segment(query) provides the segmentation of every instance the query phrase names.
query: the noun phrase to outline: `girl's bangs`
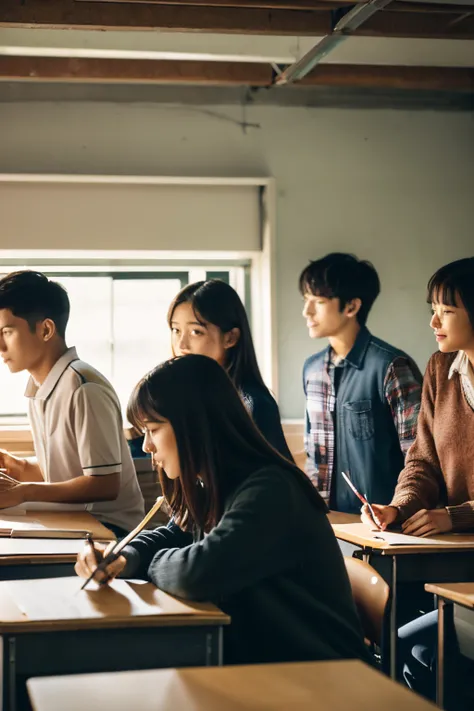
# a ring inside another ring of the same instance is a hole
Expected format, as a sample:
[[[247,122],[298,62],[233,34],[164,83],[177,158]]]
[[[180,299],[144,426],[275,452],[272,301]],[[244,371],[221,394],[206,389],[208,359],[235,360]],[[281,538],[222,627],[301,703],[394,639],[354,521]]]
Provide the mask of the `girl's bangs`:
[[[441,303],[449,306],[458,307],[457,294],[457,289],[449,278],[445,278],[437,273],[430,280],[428,287],[427,302],[430,304],[434,303],[437,304]]]
[[[130,398],[127,408],[127,419],[134,428],[142,432],[146,422],[156,421],[162,417],[156,412],[156,408],[150,393],[147,378],[137,384],[134,389]]]

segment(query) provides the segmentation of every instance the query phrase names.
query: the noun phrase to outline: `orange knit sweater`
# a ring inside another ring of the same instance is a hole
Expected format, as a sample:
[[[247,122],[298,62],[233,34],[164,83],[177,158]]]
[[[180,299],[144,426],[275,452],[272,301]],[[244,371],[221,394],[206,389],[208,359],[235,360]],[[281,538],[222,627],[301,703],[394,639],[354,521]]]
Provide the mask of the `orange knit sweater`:
[[[454,373],[452,379],[448,379],[449,370],[457,353],[445,354],[438,352],[431,357],[426,370],[423,386],[421,409],[418,420],[416,440],[408,451],[405,466],[400,475],[391,505],[399,507],[401,521],[405,520],[422,508],[431,509],[446,505],[451,516],[454,532],[474,528],[474,412],[466,400],[458,372]]]

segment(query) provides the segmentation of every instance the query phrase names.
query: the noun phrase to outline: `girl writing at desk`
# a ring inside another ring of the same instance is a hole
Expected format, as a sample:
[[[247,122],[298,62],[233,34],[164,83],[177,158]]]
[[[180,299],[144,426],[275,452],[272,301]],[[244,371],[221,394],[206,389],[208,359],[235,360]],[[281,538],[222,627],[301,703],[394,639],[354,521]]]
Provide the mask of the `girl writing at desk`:
[[[399,477],[393,500],[389,506],[372,505],[377,522],[383,530],[393,522],[400,522],[405,534],[424,536],[455,531],[474,530],[474,326],[474,258],[466,258],[451,263],[439,269],[428,282],[428,301],[432,307],[431,325],[438,344],[438,352],[432,356],[426,369],[416,439],[408,453],[405,466]],[[437,630],[437,614],[433,611],[399,629],[403,674],[408,686],[433,699],[436,685],[434,672]],[[365,522],[371,523],[370,515],[364,506],[361,516]]]
[[[107,575],[146,578],[168,593],[187,599],[212,601],[231,616],[232,623],[225,633],[224,657],[226,663],[247,663],[367,657],[343,559],[326,515],[326,504],[301,470],[271,447],[257,430],[228,375],[216,361],[196,354],[167,361],[143,378],[136,387],[129,403],[128,418],[145,433],[144,448],[160,468],[162,488],[174,520],[166,527],[141,533],[106,570]],[[77,558],[76,573],[87,578],[97,566],[93,552],[89,547]]]

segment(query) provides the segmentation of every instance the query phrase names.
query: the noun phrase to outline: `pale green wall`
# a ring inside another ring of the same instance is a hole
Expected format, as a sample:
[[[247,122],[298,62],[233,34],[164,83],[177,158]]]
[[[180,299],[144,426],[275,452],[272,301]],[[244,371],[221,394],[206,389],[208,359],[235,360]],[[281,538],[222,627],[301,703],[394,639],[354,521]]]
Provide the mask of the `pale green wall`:
[[[302,416],[301,367],[305,357],[322,344],[309,341],[300,311],[301,304],[296,285],[299,271],[311,259],[333,250],[351,251],[373,261],[380,273],[383,290],[368,324],[376,334],[409,351],[423,368],[435,345],[428,326],[429,312],[424,300],[426,280],[437,267],[453,259],[473,254],[474,123],[472,114],[417,111],[314,109],[263,106],[247,108],[247,120],[262,125],[245,133],[237,123],[241,118],[241,108],[220,106],[183,108],[132,104],[44,103],[0,104],[0,171],[219,176],[274,176],[278,182],[277,271],[279,340],[280,403],[283,416],[290,418]]]

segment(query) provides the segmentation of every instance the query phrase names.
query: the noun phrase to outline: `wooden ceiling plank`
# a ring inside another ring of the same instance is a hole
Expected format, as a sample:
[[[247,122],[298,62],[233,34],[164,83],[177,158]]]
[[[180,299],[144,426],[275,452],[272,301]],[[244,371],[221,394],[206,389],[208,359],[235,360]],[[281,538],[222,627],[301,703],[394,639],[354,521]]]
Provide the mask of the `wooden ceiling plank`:
[[[264,9],[269,10],[276,9],[299,10],[315,10],[344,5],[353,5],[355,0],[76,0],[76,2],[111,3],[118,3],[132,5],[148,4],[161,5],[171,5],[209,7],[251,9]]]
[[[319,36],[331,30],[330,12],[225,8],[208,8],[192,6],[160,6],[153,4],[135,4],[112,3],[78,2],[70,0],[27,0],[23,3],[18,0],[0,0],[0,26],[53,29],[130,30],[165,30],[276,35]]]
[[[218,85],[245,85],[250,83],[254,86],[270,86],[272,79],[272,70],[269,65],[257,63],[231,62],[123,60],[118,59],[70,58],[42,57],[0,56],[0,81],[40,81],[122,83],[122,84],[137,83],[180,84],[184,83]]]
[[[216,7],[227,7],[254,9],[277,9],[300,10],[319,10],[334,9],[346,5],[354,5],[357,0],[75,0],[76,2],[117,3],[132,5],[147,4]],[[440,14],[456,12],[462,14],[472,8],[474,11],[474,0],[471,5],[461,4],[410,2],[402,0],[394,0],[387,9],[391,11],[431,13]]]
[[[272,82],[272,71],[268,65],[254,63],[126,60],[114,59],[79,59],[42,57],[0,56],[0,81],[68,82],[73,83],[169,84],[177,85],[182,84],[226,86],[246,85],[260,87],[269,87]],[[474,69],[462,68],[321,64],[294,87],[312,87],[320,86],[441,91],[474,93]],[[282,91],[277,86],[272,91]]]
[[[0,0],[0,27],[103,30],[164,30],[265,35],[323,36],[331,32],[331,13],[327,11],[250,9],[246,8],[164,5],[136,3],[88,2],[73,0]],[[465,15],[471,6],[464,6],[463,12],[414,12],[412,8],[404,12],[399,1],[392,10],[390,5],[365,22],[355,34],[362,36],[461,39],[474,39],[474,17]],[[457,20],[463,14],[462,22]]]
[[[298,84],[302,86],[345,86],[371,88],[419,89],[441,91],[458,91],[474,93],[474,70],[469,68],[427,67],[376,66],[366,65],[347,65],[321,64]]]
[[[407,14],[395,12],[380,11],[370,18],[353,34],[357,36],[382,36],[430,39],[474,39],[474,21],[472,17],[466,17],[463,22],[450,26],[451,22],[459,17],[457,13],[447,14],[432,13],[434,14],[412,13]]]

